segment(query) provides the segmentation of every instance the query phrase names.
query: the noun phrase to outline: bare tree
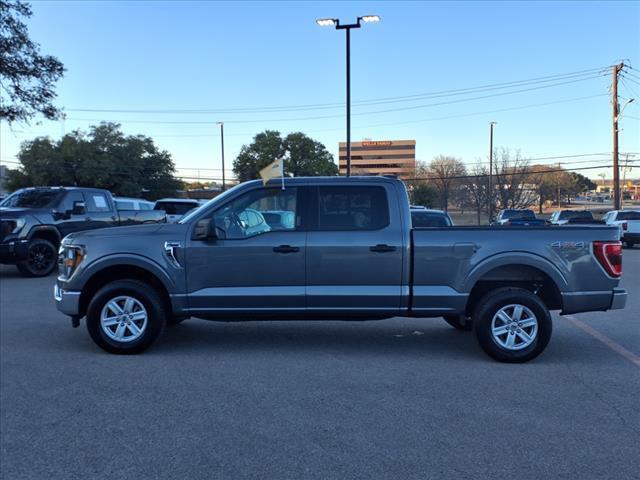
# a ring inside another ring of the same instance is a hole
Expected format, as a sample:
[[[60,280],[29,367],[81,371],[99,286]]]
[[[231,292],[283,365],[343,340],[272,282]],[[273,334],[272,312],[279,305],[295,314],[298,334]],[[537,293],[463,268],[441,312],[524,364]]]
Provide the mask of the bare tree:
[[[461,184],[466,173],[466,168],[462,161],[454,157],[439,155],[430,162],[428,169],[428,175],[430,179],[435,185],[439,192],[440,196],[442,209],[446,211],[448,207],[451,190],[455,185]]]
[[[476,165],[466,183],[466,186],[472,203],[476,211],[477,217],[477,224],[481,225],[481,215],[483,211],[487,212],[489,184],[488,183],[488,169],[479,165]]]
[[[538,198],[537,188],[534,177],[531,173],[528,160],[521,156],[520,152],[511,153],[508,149],[503,148],[493,156],[496,158],[496,163],[494,175],[494,184],[495,186],[494,197],[496,203],[495,207],[505,209],[516,209],[525,208],[537,202]]]

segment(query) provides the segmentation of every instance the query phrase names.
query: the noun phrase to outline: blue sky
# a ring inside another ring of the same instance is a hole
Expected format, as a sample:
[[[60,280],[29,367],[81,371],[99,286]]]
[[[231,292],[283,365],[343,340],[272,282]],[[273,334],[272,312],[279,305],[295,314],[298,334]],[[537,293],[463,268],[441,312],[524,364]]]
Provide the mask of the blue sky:
[[[622,99],[637,97],[637,101],[629,105],[621,122],[621,152],[640,152],[640,2],[87,2],[33,2],[34,14],[28,25],[33,39],[40,43],[44,52],[60,57],[68,70],[58,86],[58,104],[66,109],[67,121],[0,125],[1,158],[10,168],[21,142],[39,135],[59,137],[64,130],[84,129],[100,120],[121,121],[125,132],[151,135],[162,148],[170,152],[182,176],[220,177],[220,141],[215,121],[224,121],[227,168],[239,151],[257,133],[268,128],[283,132],[302,131],[325,144],[335,157],[338,142],[344,139],[344,53],[345,33],[315,25],[315,18],[336,17],[348,22],[363,14],[380,14],[382,21],[352,32],[352,102],[469,88],[593,69],[593,73],[549,83],[567,83],[518,93],[506,93],[550,84],[534,83],[519,87],[353,107],[353,139],[416,139],[418,159],[427,161],[440,153],[459,157],[471,165],[487,158],[489,121],[496,120],[495,143],[533,158],[605,152],[611,152],[610,70],[603,69],[623,59],[635,68],[619,87]],[[227,110],[219,113],[175,113],[89,112],[80,110]],[[312,105],[324,108],[263,112],[237,112],[243,108]],[[567,168],[603,165],[603,156],[566,159]],[[586,171],[592,178],[601,171]]]

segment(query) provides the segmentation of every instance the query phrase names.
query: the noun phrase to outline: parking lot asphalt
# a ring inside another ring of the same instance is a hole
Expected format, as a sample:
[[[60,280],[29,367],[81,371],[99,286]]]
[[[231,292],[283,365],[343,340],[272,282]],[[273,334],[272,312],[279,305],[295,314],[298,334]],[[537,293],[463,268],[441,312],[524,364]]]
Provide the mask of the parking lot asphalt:
[[[511,478],[631,479],[640,477],[640,366],[632,360],[640,355],[640,249],[624,250],[624,286],[631,292],[626,310],[575,315],[573,320],[554,316],[554,334],[548,349],[537,359],[521,366],[496,363],[483,354],[471,333],[455,331],[440,319],[395,319],[373,322],[273,322],[219,323],[192,319],[167,330],[159,342],[142,356],[110,356],[91,342],[83,322],[80,329],[72,329],[68,318],[56,312],[52,296],[54,278],[21,279],[13,267],[0,267],[0,477],[8,479],[277,478],[301,479],[394,478],[438,479]]]

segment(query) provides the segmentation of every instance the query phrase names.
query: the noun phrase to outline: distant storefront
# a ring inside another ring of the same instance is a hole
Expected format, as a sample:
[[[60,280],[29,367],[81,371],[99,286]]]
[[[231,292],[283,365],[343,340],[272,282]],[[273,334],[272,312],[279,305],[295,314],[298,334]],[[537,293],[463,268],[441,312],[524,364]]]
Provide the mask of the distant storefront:
[[[351,165],[352,175],[393,175],[403,178],[411,178],[415,176],[416,170],[415,140],[366,140],[351,143]],[[341,176],[346,174],[347,167],[346,142],[339,142],[339,168]]]

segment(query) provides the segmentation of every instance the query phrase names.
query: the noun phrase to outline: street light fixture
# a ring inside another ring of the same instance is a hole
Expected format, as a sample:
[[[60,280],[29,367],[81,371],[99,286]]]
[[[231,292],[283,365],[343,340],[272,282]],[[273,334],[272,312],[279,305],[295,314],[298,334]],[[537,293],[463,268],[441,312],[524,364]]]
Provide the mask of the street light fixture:
[[[367,15],[358,17],[356,23],[352,24],[347,24],[341,25],[339,19],[326,18],[316,20],[317,24],[322,27],[335,26],[336,30],[346,30],[346,131],[346,137],[347,176],[351,176],[351,106],[350,83],[350,30],[356,28],[361,28],[361,22],[370,23],[380,22],[380,17],[377,15]]]
[[[222,172],[222,191],[225,191],[226,187],[225,176],[225,169],[224,146],[224,132],[223,128],[224,124],[223,122],[216,122],[217,125],[220,125],[221,147]]]

